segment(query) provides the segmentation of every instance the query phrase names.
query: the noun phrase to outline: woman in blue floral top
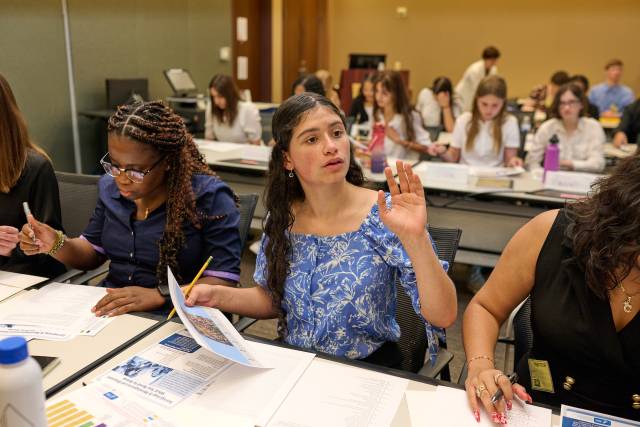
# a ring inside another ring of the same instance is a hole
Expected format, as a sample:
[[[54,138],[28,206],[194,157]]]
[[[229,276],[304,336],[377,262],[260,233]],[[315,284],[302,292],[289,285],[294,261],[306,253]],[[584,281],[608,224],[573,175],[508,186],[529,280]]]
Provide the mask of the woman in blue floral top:
[[[394,282],[397,274],[415,309],[424,318],[431,357],[437,352],[437,334],[454,322],[457,310],[455,287],[445,272],[447,265],[438,260],[426,231],[427,215],[423,186],[409,165],[398,162],[399,188],[389,167],[385,171],[391,194],[363,188],[364,175],[352,156],[344,119],[339,110],[326,98],[315,94],[305,93],[290,98],[282,104],[273,117],[274,146],[270,163],[265,205],[269,214],[264,225],[265,233],[257,260],[254,279],[260,286],[242,289],[200,284],[193,289],[186,303],[193,305],[205,305],[256,318],[280,318],[280,335],[288,344],[354,359],[360,359],[389,366],[397,366],[402,362],[395,342],[399,339],[400,330],[395,318],[396,299]]]

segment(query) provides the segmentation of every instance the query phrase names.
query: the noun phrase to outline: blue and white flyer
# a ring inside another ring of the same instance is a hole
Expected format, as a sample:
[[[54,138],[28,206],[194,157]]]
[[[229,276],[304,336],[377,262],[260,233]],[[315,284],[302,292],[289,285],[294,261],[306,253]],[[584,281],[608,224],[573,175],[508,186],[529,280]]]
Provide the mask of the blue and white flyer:
[[[186,306],[183,293],[170,269],[168,267],[168,281],[171,298],[177,313],[194,340],[204,348],[224,358],[249,367],[266,368],[258,359],[245,343],[244,339],[223,314],[217,309],[199,306],[190,307]]]
[[[565,405],[561,405],[561,427],[636,427],[640,427],[640,421],[634,421],[600,413]]]

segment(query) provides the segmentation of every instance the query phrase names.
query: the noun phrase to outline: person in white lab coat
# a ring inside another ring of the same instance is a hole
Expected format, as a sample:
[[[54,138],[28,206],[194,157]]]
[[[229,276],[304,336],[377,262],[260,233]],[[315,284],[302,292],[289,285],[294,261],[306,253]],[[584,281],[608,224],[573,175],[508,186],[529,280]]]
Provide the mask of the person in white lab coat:
[[[498,72],[496,64],[500,56],[499,50],[493,46],[489,46],[482,51],[482,59],[475,62],[466,69],[461,79],[456,86],[455,90],[462,100],[464,111],[471,111],[473,103],[473,99],[478,86],[482,79],[490,75],[496,75]]]

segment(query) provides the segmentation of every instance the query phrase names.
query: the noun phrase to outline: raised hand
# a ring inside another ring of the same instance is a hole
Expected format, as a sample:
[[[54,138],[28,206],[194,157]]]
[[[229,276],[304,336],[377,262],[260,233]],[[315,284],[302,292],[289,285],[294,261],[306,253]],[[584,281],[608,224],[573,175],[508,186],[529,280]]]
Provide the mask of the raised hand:
[[[414,174],[410,165],[399,160],[396,164],[400,185],[397,184],[389,167],[385,168],[385,173],[391,196],[391,207],[387,208],[383,191],[378,191],[378,205],[381,219],[386,226],[399,237],[401,241],[418,238],[424,236],[427,219],[426,201],[423,187],[419,177]]]
[[[46,224],[38,221],[31,214],[27,216],[28,223],[23,226],[20,235],[20,249],[27,255],[32,255],[49,252],[53,247],[57,238],[57,233],[53,228]]]

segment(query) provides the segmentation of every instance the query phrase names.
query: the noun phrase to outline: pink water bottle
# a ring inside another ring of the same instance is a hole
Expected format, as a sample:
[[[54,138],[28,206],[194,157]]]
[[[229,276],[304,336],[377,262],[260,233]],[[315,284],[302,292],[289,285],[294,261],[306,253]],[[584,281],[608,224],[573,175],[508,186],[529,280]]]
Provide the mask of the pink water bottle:
[[[544,163],[544,170],[543,181],[546,180],[546,175],[548,171],[555,171],[559,170],[559,156],[560,152],[558,144],[559,144],[559,139],[555,133],[550,139],[548,144],[545,150]]]
[[[386,158],[384,150],[385,128],[384,124],[378,123],[373,125],[373,134],[368,149],[371,154],[371,169],[372,173],[380,173],[384,172],[385,162],[386,164]]]

